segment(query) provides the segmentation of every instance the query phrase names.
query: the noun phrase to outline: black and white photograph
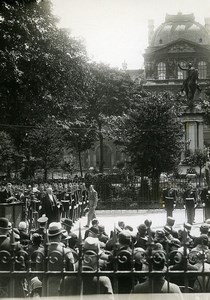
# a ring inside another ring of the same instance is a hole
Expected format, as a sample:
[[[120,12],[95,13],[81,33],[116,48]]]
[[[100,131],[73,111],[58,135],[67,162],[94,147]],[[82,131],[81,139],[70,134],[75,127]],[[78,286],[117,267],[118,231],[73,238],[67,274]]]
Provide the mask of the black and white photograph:
[[[80,300],[91,298],[114,300],[158,299],[164,295],[169,299],[200,298],[210,293],[210,0],[0,0],[0,298],[56,299],[73,297]]]

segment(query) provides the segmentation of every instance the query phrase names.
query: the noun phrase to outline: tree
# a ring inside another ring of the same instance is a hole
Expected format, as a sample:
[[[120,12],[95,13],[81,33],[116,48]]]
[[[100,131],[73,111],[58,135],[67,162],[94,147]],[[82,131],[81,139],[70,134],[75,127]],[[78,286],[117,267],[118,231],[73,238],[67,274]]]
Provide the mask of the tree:
[[[161,94],[157,96],[153,96],[143,97],[137,101],[129,111],[121,117],[118,117],[113,120],[111,124],[112,130],[112,135],[116,142],[122,145],[125,152],[130,156],[130,161],[136,172],[142,176],[147,176],[152,179],[152,183],[154,195],[158,195],[160,174],[163,172],[171,172],[175,169],[179,162],[183,144],[182,140],[183,134],[182,124],[179,118],[179,111],[173,98],[167,94]]]
[[[71,122],[65,121],[67,122],[59,122],[59,123],[63,128],[63,138],[65,142],[65,145],[67,149],[74,149],[78,157],[79,166],[80,170],[81,177],[83,177],[83,173],[81,157],[82,152],[84,152],[89,149],[90,149],[94,142],[96,137],[95,134],[95,129],[93,125],[92,127],[92,124],[88,122],[85,115],[82,115],[82,111],[78,118]]]
[[[89,92],[86,99],[85,104],[85,109],[87,118],[97,129],[97,134],[100,145],[100,156],[99,169],[100,173],[103,173],[104,167],[104,157],[103,148],[104,138],[107,138],[109,135],[107,131],[108,129],[108,122],[110,116],[115,116],[122,115],[124,111],[126,111],[132,102],[132,97],[134,97],[134,92],[133,92],[135,84],[128,75],[118,70],[110,68],[109,66],[102,64],[91,64],[90,69],[91,75],[89,85]]]
[[[195,167],[198,166],[199,168],[199,186],[201,185],[202,171],[202,169],[205,165],[208,160],[208,155],[206,150],[198,149],[196,149],[195,152],[194,152],[190,155],[189,160],[191,167]]]
[[[11,169],[14,164],[15,158],[17,156],[17,152],[15,148],[14,143],[9,135],[5,132],[4,131],[0,131],[0,163],[1,171],[6,172],[7,176],[7,178],[10,178],[11,176]]]
[[[44,121],[48,118],[56,117],[57,118],[74,115],[75,105],[84,98],[86,82],[85,82],[87,59],[84,47],[79,41],[70,36],[68,32],[57,28],[57,21],[51,12],[51,4],[49,0],[41,1],[13,1],[6,0],[0,2],[0,58],[1,62],[0,77],[0,91],[1,101],[0,105],[1,115],[1,123],[5,124],[4,128],[15,138],[16,144],[20,146],[21,142],[25,135],[26,131],[26,126],[33,126]]]
[[[63,157],[64,150],[64,146],[61,129],[57,127],[55,123],[52,122],[48,122],[37,125],[37,127],[29,131],[25,139],[26,157],[30,166],[34,160],[39,167],[44,169],[44,180],[46,181],[48,177],[48,171],[52,168],[54,169],[59,167],[62,161]]]

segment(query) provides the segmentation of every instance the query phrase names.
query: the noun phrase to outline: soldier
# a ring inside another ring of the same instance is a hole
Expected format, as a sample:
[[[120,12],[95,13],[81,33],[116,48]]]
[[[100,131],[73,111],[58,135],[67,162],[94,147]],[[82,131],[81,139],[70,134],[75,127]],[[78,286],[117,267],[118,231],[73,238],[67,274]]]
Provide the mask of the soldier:
[[[171,197],[169,193],[170,190],[168,189],[163,189],[163,199],[165,204],[165,208],[167,216],[168,217],[166,218],[171,217],[173,216],[174,204],[174,197]]]

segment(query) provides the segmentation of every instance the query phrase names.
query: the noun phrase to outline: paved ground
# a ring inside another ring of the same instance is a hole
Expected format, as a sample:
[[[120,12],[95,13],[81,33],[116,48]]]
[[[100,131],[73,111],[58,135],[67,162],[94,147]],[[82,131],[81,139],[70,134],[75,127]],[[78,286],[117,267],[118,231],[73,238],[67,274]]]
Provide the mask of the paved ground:
[[[166,221],[166,211],[162,209],[151,209],[149,210],[115,210],[117,211],[111,210],[107,211],[97,210],[96,213],[98,219],[101,224],[105,225],[106,231],[109,234],[111,230],[113,230],[115,224],[117,225],[118,221],[120,220],[124,221],[126,225],[129,225],[133,227],[135,232],[137,231],[137,226],[143,223],[146,218],[152,220],[152,226],[153,230],[161,228],[165,225]],[[195,223],[192,227],[192,235],[199,235],[199,228],[201,223],[203,223],[203,208],[197,208],[195,215]],[[185,219],[185,209],[174,209],[173,216],[176,220],[175,224],[175,228],[177,229],[181,228],[183,224],[186,220]],[[82,229],[82,236],[87,228],[82,227],[87,223],[87,217],[84,217],[75,223],[73,230],[77,234],[80,225]]]

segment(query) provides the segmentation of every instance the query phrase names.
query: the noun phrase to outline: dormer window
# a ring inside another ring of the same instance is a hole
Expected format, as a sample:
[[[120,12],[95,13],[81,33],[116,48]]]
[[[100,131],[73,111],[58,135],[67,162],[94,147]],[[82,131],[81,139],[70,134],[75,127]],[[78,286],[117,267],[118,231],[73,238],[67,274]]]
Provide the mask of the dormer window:
[[[163,40],[161,38],[159,41],[159,44],[162,44],[163,42]]]

